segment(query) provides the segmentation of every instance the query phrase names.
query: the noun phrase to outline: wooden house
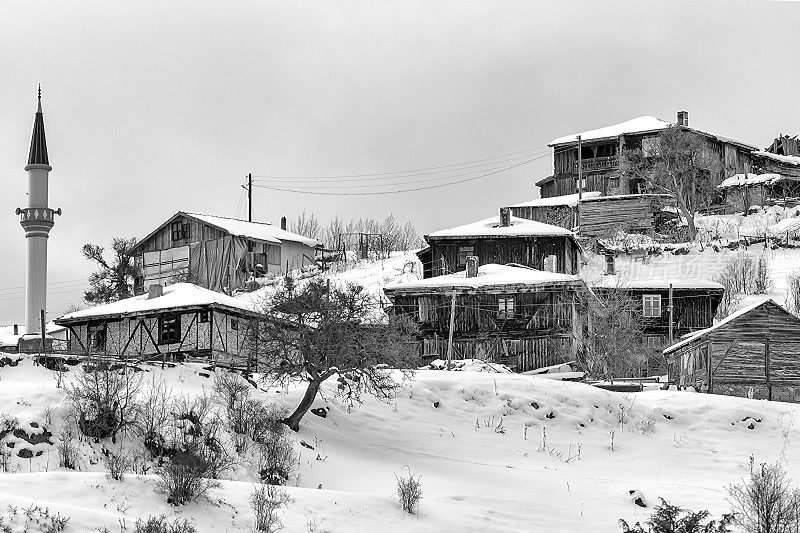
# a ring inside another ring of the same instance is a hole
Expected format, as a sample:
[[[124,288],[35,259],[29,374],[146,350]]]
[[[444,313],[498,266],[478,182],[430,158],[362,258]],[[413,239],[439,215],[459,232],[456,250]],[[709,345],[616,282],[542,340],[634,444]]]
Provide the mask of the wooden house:
[[[678,113],[677,123],[672,123],[650,116],[639,117],[622,123],[558,138],[549,143],[553,150],[553,174],[535,183],[541,188],[541,198],[575,194],[578,188],[578,136],[581,136],[581,163],[584,191],[599,191],[605,196],[638,194],[644,192],[640,181],[630,180],[620,173],[620,157],[625,149],[642,149],[645,154],[656,152],[659,146],[659,135],[663,130],[676,125],[702,139],[708,156],[719,161],[722,177],[752,171],[752,152],[758,148],[744,143],[691,128],[688,124],[688,113],[683,111]]]
[[[696,280],[668,280],[651,279],[625,280],[613,275],[607,275],[592,285],[592,290],[598,295],[612,291],[621,292],[631,299],[633,312],[641,315],[641,323],[643,331],[643,343],[646,347],[661,351],[669,344],[669,330],[670,318],[669,301],[670,285],[672,285],[672,299],[673,305],[672,316],[673,338],[679,338],[683,335],[710,327],[724,292],[724,286],[715,282]]]
[[[135,293],[140,294],[146,291],[151,284],[164,284],[179,281],[189,282],[208,289],[229,294],[242,287],[250,277],[268,274],[282,274],[314,264],[316,249],[323,245],[318,241],[287,231],[284,224],[280,228],[269,224],[194,213],[178,212],[137,243],[134,248],[135,262],[139,275],[135,281]]]
[[[455,301],[452,354],[454,359],[476,359],[505,364],[520,372],[575,360],[577,347],[581,344],[582,332],[578,301],[584,284],[577,276],[542,271],[520,266],[489,264],[478,267],[473,257],[474,266],[465,271],[385,287],[384,292],[393,304],[390,313],[411,316],[420,326],[420,354],[425,362],[447,358],[452,305]]]
[[[683,387],[692,387],[698,391],[711,393],[788,401],[798,401],[800,397],[800,320],[771,299],[744,308],[709,328],[696,332],[664,350],[664,354],[669,358],[669,377],[671,382]]]
[[[481,264],[516,264],[556,273],[577,274],[582,250],[571,231],[563,227],[511,216],[509,208],[502,208],[500,217],[489,218],[465,225],[434,232],[424,236],[428,246],[418,253],[423,266],[425,278],[464,270],[467,256],[476,256]]]
[[[251,302],[244,298],[236,298],[187,283],[178,283],[166,286],[151,285],[148,293],[111,303],[66,314],[54,322],[69,329],[70,337],[65,353],[80,355],[100,354],[135,360],[182,360],[188,358],[220,363],[241,365],[247,362],[251,346],[247,343],[252,340],[259,315]]]

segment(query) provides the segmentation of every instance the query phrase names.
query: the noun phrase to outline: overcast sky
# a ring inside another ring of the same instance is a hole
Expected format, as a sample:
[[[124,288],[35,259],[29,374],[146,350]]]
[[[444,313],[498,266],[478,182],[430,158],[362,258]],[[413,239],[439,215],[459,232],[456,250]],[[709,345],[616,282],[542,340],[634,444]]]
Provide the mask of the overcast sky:
[[[178,210],[237,216],[245,175],[320,177],[379,173],[442,166],[520,152],[536,157],[552,138],[649,114],[672,121],[678,109],[688,110],[691,126],[765,147],[777,133],[800,133],[799,2],[546,2],[386,1],[336,2],[201,1],[103,2],[2,2],[0,12],[0,325],[24,321],[25,239],[13,209],[26,205],[27,176],[24,172],[35,108],[36,83],[41,82],[51,171],[50,207],[64,209],[49,237],[48,317],[54,318],[79,299],[92,266],[78,253],[83,242],[106,244],[115,236],[144,236]],[[551,161],[547,156],[521,167],[451,187],[395,195],[335,197],[255,189],[254,217],[271,223],[307,210],[325,222],[334,216],[412,219],[420,234],[496,214],[497,206],[537,197],[534,181],[549,174]],[[393,180],[336,182],[338,193],[392,189],[364,185],[397,184],[449,175],[429,175]],[[318,187],[319,182],[274,180],[280,186]]]

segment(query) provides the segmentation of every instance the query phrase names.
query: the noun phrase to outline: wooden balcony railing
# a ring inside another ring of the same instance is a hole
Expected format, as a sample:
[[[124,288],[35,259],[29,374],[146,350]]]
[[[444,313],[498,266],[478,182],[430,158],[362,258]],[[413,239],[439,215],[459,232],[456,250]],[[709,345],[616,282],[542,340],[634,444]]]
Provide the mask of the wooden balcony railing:
[[[619,157],[615,155],[613,156],[598,157],[593,159],[582,159],[582,167],[583,171],[587,171],[607,169],[617,168],[619,164]],[[573,172],[578,172],[578,163],[577,161],[573,163]]]

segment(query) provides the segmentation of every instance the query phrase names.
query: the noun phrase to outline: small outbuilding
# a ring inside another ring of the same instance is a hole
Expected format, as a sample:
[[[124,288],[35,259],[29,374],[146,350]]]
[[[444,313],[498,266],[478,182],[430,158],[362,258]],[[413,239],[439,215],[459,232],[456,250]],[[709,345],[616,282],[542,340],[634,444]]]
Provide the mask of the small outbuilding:
[[[141,360],[195,360],[244,366],[253,347],[248,343],[253,339],[258,317],[262,316],[255,311],[255,305],[249,299],[232,297],[188,283],[177,283],[169,286],[151,285],[147,294],[67,314],[56,320],[56,324],[68,328],[70,335],[66,353],[77,355],[104,355]]]
[[[692,387],[697,391],[762,399],[789,401],[800,401],[800,319],[769,298],[768,300],[741,309],[711,327],[689,335],[679,342],[665,349],[664,353],[668,360],[670,382],[682,387]]]

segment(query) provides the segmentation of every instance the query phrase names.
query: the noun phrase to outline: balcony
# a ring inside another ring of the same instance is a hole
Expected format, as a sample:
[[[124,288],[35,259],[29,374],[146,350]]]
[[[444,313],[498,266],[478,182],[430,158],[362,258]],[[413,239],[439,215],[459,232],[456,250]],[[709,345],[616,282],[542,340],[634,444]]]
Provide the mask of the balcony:
[[[616,154],[611,156],[607,156],[590,159],[582,159],[582,169],[584,172],[608,169],[614,169],[618,167],[619,163],[619,158]],[[573,163],[573,172],[578,173],[578,163],[577,161]]]

